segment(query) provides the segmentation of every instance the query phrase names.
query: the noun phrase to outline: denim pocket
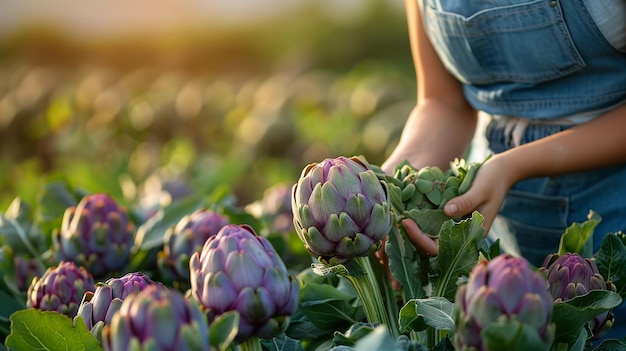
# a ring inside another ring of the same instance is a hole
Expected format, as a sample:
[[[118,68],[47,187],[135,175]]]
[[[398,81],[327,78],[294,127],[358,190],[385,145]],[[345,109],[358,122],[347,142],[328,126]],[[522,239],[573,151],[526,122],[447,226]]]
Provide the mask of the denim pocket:
[[[466,15],[453,8],[444,9],[435,1],[426,1],[423,7],[425,28],[436,50],[447,68],[462,82],[477,84],[489,84],[510,81],[526,83],[534,83],[554,79],[575,72],[586,65],[574,45],[559,6],[551,6],[551,2],[546,0],[526,1],[505,0],[498,2],[500,6],[482,9]]]

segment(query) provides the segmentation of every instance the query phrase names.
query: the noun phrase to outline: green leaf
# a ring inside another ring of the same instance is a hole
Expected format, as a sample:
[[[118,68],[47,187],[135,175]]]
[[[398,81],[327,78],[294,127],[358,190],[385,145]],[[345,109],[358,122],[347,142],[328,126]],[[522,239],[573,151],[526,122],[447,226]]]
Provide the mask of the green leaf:
[[[135,245],[142,250],[148,250],[157,248],[163,245],[163,238],[167,230],[177,224],[180,219],[206,204],[205,198],[196,196],[190,196],[179,201],[173,203],[169,206],[161,210],[138,228],[135,241]]]
[[[363,309],[351,305],[355,297],[341,293],[338,289],[330,285],[322,284],[308,283],[303,286],[300,292],[300,299],[299,308],[316,327],[325,330],[336,330],[341,325],[351,325],[362,319],[363,315]]]
[[[432,237],[436,237],[442,228],[443,224],[452,219],[444,213],[443,209],[412,209],[408,211],[405,211],[404,215],[414,220],[417,224],[420,229],[426,234]]]
[[[401,309],[399,318],[400,324],[400,330],[404,333],[411,331],[423,331],[428,326],[432,327],[437,330],[443,330],[454,331],[455,326],[453,314],[454,304],[445,298],[441,297],[435,297],[431,298],[414,299],[407,302]]]
[[[623,339],[622,341],[614,339],[610,339],[603,341],[599,346],[593,349],[593,351],[626,351],[626,343]]]
[[[444,297],[453,302],[457,288],[457,279],[468,276],[471,270],[478,261],[480,251],[487,252],[488,250],[486,242],[483,236],[484,230],[482,226],[483,220],[483,216],[479,213],[475,211],[470,219],[459,221],[461,222],[448,221],[442,226],[439,238],[439,254],[432,259],[433,266],[437,267],[437,275],[432,279],[433,287],[433,297]]]
[[[385,250],[389,261],[388,265],[391,272],[395,279],[400,283],[404,290],[405,298],[407,300],[424,297],[425,293],[417,273],[418,269],[418,263],[421,258],[411,243],[406,237],[404,230],[400,231],[397,226],[393,226],[385,246]]]
[[[445,330],[454,331],[455,325],[453,315],[454,304],[444,297],[434,297],[430,298],[420,299],[415,300],[416,311],[424,316],[425,323],[438,330]]]
[[[209,332],[210,345],[220,351],[227,350],[228,348],[233,342],[238,333],[239,321],[240,317],[238,311],[229,311],[217,316],[210,325]]]
[[[423,315],[418,314],[416,305],[415,300],[410,300],[400,309],[399,316],[399,328],[400,332],[404,334],[413,331],[417,332],[426,330],[428,326],[425,321]]]
[[[69,317],[55,312],[32,309],[28,309],[16,312],[11,317],[11,333],[6,340],[6,345],[9,349],[22,350],[52,350],[56,351],[101,350],[100,344],[94,335],[90,333],[85,324],[81,319],[74,328],[72,320]]]
[[[556,326],[555,341],[563,343],[573,344],[579,336],[581,328],[584,328],[588,321],[596,316],[609,310],[621,304],[622,300],[618,294],[611,291],[599,290],[594,290],[584,295],[576,297],[565,302],[556,303],[554,306],[552,320]]]
[[[286,336],[284,333],[276,337],[269,339],[261,339],[261,344],[264,350],[269,351],[305,351],[300,341]]]
[[[39,256],[47,247],[44,236],[34,222],[32,210],[29,205],[17,198],[16,197],[10,205],[5,213],[0,216],[0,243],[4,243],[10,247],[15,255],[22,256],[24,255],[35,258]]]
[[[67,208],[72,206],[76,206],[80,200],[86,193],[85,191],[73,189],[66,180],[58,180],[47,184],[39,197],[37,211],[38,221],[39,219],[42,232],[49,233],[60,226],[62,222],[62,218]]]
[[[597,265],[600,274],[604,277],[607,282],[611,282],[616,288],[622,298],[626,298],[626,269],[623,268],[626,266],[626,245],[624,244],[626,236],[624,233],[619,232],[617,233],[610,233],[605,236],[598,251],[593,256]]]
[[[569,226],[561,237],[558,254],[562,255],[568,253],[577,253],[583,257],[590,257],[589,247],[585,244],[592,238],[595,227],[600,223],[602,219],[596,212],[590,211],[588,215],[588,220],[582,223],[574,223]]]
[[[398,344],[395,341],[391,336],[384,325],[380,325],[371,332],[361,339],[358,340],[354,346],[354,349],[360,351],[403,351],[404,349]]]
[[[536,330],[529,325],[521,323],[513,319],[507,319],[492,323],[482,330],[481,335],[484,344],[483,346],[486,350],[495,351],[526,351],[531,350],[536,351],[549,350],[552,342],[544,342]]]

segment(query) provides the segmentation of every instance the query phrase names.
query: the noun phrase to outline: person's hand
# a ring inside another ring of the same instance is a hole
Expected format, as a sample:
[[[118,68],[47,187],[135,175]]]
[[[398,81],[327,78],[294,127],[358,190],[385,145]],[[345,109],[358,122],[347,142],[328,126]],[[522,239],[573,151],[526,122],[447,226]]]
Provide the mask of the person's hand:
[[[507,193],[515,180],[514,176],[508,172],[508,168],[504,166],[502,158],[498,155],[494,155],[481,166],[476,175],[469,190],[461,195],[451,199],[444,207],[445,214],[451,217],[467,215],[476,210],[481,213],[484,218],[483,226],[485,230],[485,235],[488,233]]]

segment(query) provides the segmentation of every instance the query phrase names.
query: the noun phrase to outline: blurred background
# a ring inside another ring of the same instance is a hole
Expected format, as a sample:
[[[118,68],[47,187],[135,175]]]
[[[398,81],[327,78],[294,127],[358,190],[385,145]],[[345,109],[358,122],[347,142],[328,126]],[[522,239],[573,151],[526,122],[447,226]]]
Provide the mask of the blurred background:
[[[226,186],[243,205],[261,197],[266,188],[279,183],[296,182],[304,165],[329,157],[363,155],[373,164],[380,164],[394,146],[415,98],[415,79],[410,53],[403,4],[400,0],[238,0],[170,1],[161,0],[107,1],[54,0],[50,1],[23,0],[4,2],[0,14],[0,209],[4,210],[16,196],[33,203],[46,182],[61,178],[92,193],[102,191],[129,202],[135,201],[150,184],[183,184],[199,193]]]

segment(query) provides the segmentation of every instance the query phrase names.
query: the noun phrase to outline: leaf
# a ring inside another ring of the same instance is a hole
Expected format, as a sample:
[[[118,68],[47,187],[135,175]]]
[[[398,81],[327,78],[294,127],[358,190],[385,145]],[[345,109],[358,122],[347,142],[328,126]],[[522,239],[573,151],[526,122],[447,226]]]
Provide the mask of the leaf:
[[[64,213],[68,207],[76,206],[80,200],[87,192],[72,188],[67,180],[58,180],[47,184],[39,197],[37,211],[37,215],[41,228],[42,232],[47,233],[51,232],[55,229],[60,227]]]
[[[383,351],[403,351],[404,349],[398,344],[394,340],[384,325],[380,325],[371,332],[361,339],[358,340],[354,346],[354,350]]]
[[[599,346],[593,349],[593,351],[626,351],[626,342],[614,339],[607,339],[609,340],[604,340]]]
[[[156,214],[141,225],[137,230],[135,245],[141,250],[148,250],[163,246],[163,237],[168,229],[176,225],[181,218],[191,213],[205,204],[205,199],[197,196],[190,196],[174,203],[164,209],[162,209]]]
[[[454,331],[455,325],[453,315],[454,304],[445,298],[441,297],[435,297],[433,298],[414,299],[407,302],[402,308],[400,312],[400,327],[402,332],[415,331],[421,331],[426,329],[426,325],[438,330],[443,330]]]
[[[423,315],[426,324],[438,330],[446,330],[453,331],[455,326],[453,315],[454,304],[444,297],[434,297],[430,298],[420,299],[415,300],[416,309],[419,314]]]
[[[391,272],[395,279],[400,283],[404,290],[405,298],[407,300],[424,297],[425,293],[423,289],[417,273],[418,269],[418,263],[420,258],[411,242],[407,240],[404,230],[400,231],[397,226],[393,226],[385,246],[385,250],[389,261],[388,265]]]
[[[29,205],[17,198],[12,201],[5,214],[0,215],[0,243],[3,242],[11,248],[15,255],[21,256],[26,255],[30,257],[38,257],[46,248],[45,238],[34,221],[32,211]]]
[[[579,336],[580,331],[587,323],[590,320],[596,316],[609,310],[621,304],[622,300],[618,294],[611,291],[599,290],[593,290],[586,294],[564,302],[556,303],[554,306],[552,320],[556,325],[555,341],[559,342],[573,344]]]
[[[409,300],[400,310],[398,320],[399,318],[399,331],[404,334],[413,331],[417,332],[426,330],[428,326],[425,321],[423,315],[418,314],[416,305],[415,300]]]
[[[484,230],[482,227],[483,219],[482,215],[475,211],[470,219],[457,222],[449,220],[442,226],[439,238],[439,254],[432,259],[433,265],[437,268],[438,275],[432,278],[433,288],[433,297],[437,296],[444,297],[450,301],[454,301],[457,285],[457,280],[468,275],[473,267],[478,261],[479,255],[479,251],[487,252],[488,250],[486,242],[483,236]]]
[[[569,226],[561,237],[558,254],[562,255],[568,253],[577,253],[584,257],[589,257],[591,254],[585,244],[592,238],[595,227],[601,222],[602,218],[594,211],[590,211],[588,215],[588,220],[582,223],[574,223]]]
[[[444,213],[443,209],[412,209],[408,211],[405,211],[404,215],[414,220],[417,224],[420,229],[426,234],[430,236],[435,236],[439,233],[442,228],[443,224],[451,219]]]
[[[6,345],[9,349],[22,350],[53,350],[57,351],[102,350],[100,344],[94,335],[90,333],[85,324],[81,319],[74,328],[72,320],[67,316],[51,311],[42,311],[34,309],[26,309],[14,313],[11,317],[11,333],[6,340]]]
[[[597,265],[600,274],[604,277],[607,282],[611,282],[616,288],[622,298],[626,298],[626,271],[624,268],[626,265],[626,246],[624,243],[625,233],[617,232],[619,233],[610,233],[605,236],[598,251],[593,256]]]
[[[310,283],[303,286],[300,293],[300,297],[299,308],[316,327],[325,330],[334,330],[338,329],[338,325],[346,324],[351,325],[362,319],[363,310],[351,304],[355,297],[344,294],[331,285]]]
[[[209,334],[210,345],[215,348],[221,351],[226,350],[233,342],[238,332],[240,314],[236,311],[229,311],[217,316],[210,325]]]
[[[261,339],[261,344],[264,350],[273,351],[304,351],[300,341],[295,339],[290,338],[283,333],[279,336],[268,339]]]

